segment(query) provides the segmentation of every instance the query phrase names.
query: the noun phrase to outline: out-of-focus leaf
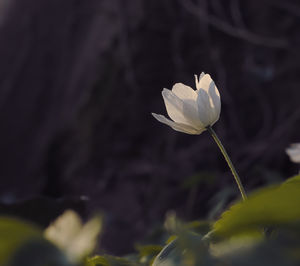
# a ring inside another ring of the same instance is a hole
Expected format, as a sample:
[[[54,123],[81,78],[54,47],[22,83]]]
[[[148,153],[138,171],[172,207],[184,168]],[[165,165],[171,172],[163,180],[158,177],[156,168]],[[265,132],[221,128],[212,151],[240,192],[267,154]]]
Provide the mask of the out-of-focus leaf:
[[[210,266],[215,265],[215,262],[210,253],[208,247],[207,243],[203,240],[203,236],[199,234],[192,232],[184,230],[183,229],[180,233],[179,231],[178,241],[180,248],[184,251],[182,264],[180,265],[193,266]]]
[[[235,238],[231,238],[216,244],[219,254],[216,254],[220,262],[226,262],[226,265],[235,266],[265,266],[269,265],[276,266],[296,266],[300,265],[300,227],[299,224],[295,227],[291,228],[282,228],[277,231],[276,237],[266,238],[260,241],[254,241],[250,237],[248,240],[244,237]]]
[[[194,221],[190,222],[185,225],[185,228],[193,231],[202,235],[203,235],[207,234],[210,230],[211,226],[211,222],[209,221],[201,220],[199,221]]]
[[[85,262],[85,266],[130,266],[135,266],[139,265],[125,258],[111,256],[107,255],[102,255],[104,256],[95,256],[91,258],[87,258]]]
[[[158,255],[153,262],[153,266],[203,266],[207,266],[214,265],[214,260],[211,256],[209,252],[208,247],[205,242],[203,242],[201,235],[191,232],[182,229],[177,238],[168,244]]]
[[[283,183],[282,185],[285,185],[293,183],[296,184],[300,185],[300,175],[297,175],[293,177],[288,179],[284,182]]]
[[[156,256],[157,256],[162,249],[163,248],[159,245],[136,245],[136,249],[138,250],[140,258],[140,262],[146,265],[151,265],[155,257]]]
[[[232,197],[236,196],[236,190],[231,186],[227,186],[229,185],[225,186],[221,189],[221,190],[214,194],[214,196],[209,200],[208,205],[209,203],[210,210],[208,214],[208,219],[213,220],[214,220],[223,212],[224,208],[229,201]]]
[[[56,245],[64,251],[71,261],[76,262],[80,261],[86,256],[90,254],[94,249],[96,245],[97,238],[100,232],[101,228],[101,219],[98,217],[93,218],[83,225],[81,219],[78,214],[71,210],[67,210],[64,214],[60,216],[57,220],[46,229],[44,233],[45,237]]]
[[[8,217],[1,217],[0,220],[0,265],[4,265],[4,263],[15,251],[18,248],[22,245],[27,241],[31,239],[42,239],[42,231],[34,225],[20,221],[16,219]]]
[[[152,265],[155,266],[173,266],[180,265],[182,258],[183,253],[181,249],[178,246],[178,239],[176,238],[165,246],[162,250],[157,256],[154,261]]]
[[[277,226],[284,225],[300,221],[300,174],[288,180],[281,185],[271,186],[259,190],[250,194],[247,200],[243,202],[239,202],[233,205],[229,210],[224,212],[219,220],[213,226],[215,235],[217,235],[226,237],[241,233],[248,231],[259,230],[263,230],[264,227]]]
[[[10,257],[9,261],[6,266],[21,266],[19,265],[26,266],[72,266],[68,259],[59,249],[49,242],[43,239],[31,239],[18,248],[14,254]]]
[[[252,234],[246,235],[239,235],[236,237],[228,238],[224,240],[210,243],[210,253],[216,258],[226,258],[226,257],[236,253],[241,254],[250,250],[263,241],[263,239],[260,234],[258,237],[254,237],[253,232]]]
[[[62,252],[53,245],[44,239],[43,236],[42,230],[34,225],[11,217],[0,217],[0,265],[7,266],[20,266],[18,265],[27,266],[70,266],[69,262]]]

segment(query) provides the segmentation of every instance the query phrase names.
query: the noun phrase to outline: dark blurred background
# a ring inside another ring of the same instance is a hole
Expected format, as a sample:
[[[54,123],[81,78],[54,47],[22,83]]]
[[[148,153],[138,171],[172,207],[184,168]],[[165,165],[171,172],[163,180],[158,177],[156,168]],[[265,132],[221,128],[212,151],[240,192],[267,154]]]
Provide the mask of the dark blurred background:
[[[100,210],[106,215],[106,226],[101,245],[106,250],[115,254],[123,254],[131,251],[135,242],[141,240],[156,226],[162,223],[167,211],[174,210],[184,220],[215,218],[224,206],[239,195],[230,173],[220,153],[207,132],[199,136],[191,136],[179,133],[157,122],[149,113],[166,113],[161,94],[163,87],[170,88],[178,81],[194,87],[194,75],[203,71],[211,74],[219,89],[222,101],[221,119],[215,124],[215,129],[227,148],[248,191],[262,185],[281,180],[298,172],[298,166],[291,163],[284,150],[292,142],[300,142],[300,48],[300,3],[295,0],[282,1],[278,0],[209,0],[126,0],[30,0],[24,1],[0,0],[0,201],[5,204],[40,196],[58,199],[86,196],[88,214]]]

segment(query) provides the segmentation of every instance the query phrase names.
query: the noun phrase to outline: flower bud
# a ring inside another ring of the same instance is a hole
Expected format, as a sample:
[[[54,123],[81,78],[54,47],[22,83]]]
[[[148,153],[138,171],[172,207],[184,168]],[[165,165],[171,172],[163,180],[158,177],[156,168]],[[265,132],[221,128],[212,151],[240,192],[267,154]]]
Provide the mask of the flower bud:
[[[181,83],[176,83],[171,90],[163,89],[162,94],[167,111],[168,114],[171,120],[162,115],[152,113],[153,116],[159,121],[171,127],[177,131],[189,134],[201,134],[208,126],[212,126],[219,118],[221,108],[220,95],[218,90],[214,82],[211,78],[209,74],[201,73],[199,78],[195,75],[196,90],[192,89],[192,88]]]

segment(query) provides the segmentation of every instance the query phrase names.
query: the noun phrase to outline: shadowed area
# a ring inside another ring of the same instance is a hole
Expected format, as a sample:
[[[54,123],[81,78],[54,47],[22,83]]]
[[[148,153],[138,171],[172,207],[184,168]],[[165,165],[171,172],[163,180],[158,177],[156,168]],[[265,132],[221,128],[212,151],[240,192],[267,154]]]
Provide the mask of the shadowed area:
[[[51,197],[55,200],[86,196],[90,199],[85,202],[88,214],[100,209],[106,216],[106,225],[101,247],[115,254],[123,254],[131,251],[134,243],[149,233],[154,226],[163,222],[167,210],[175,210],[179,216],[188,219],[217,215],[218,211],[208,214],[208,209],[217,202],[228,202],[238,195],[229,171],[216,146],[206,131],[199,136],[181,134],[159,123],[151,116],[151,112],[166,114],[160,91],[164,88],[171,89],[175,83],[181,82],[194,88],[194,74],[198,75],[203,71],[211,75],[220,92],[222,104],[220,120],[213,126],[228,150],[246,188],[250,190],[260,185],[274,182],[298,171],[298,166],[288,160],[285,149],[291,142],[300,142],[299,76],[300,52],[298,48],[300,43],[299,26],[300,6],[297,1],[229,1],[226,5],[221,1],[200,1],[182,0],[174,1],[64,0],[0,1],[0,109],[0,201],[4,204],[14,204],[18,201],[37,196]]]

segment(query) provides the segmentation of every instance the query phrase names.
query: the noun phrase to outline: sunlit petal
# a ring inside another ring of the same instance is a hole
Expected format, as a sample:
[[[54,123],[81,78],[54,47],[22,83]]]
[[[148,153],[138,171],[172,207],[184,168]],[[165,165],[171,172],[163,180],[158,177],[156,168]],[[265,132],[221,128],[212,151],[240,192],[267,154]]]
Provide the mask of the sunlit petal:
[[[199,80],[197,75],[194,75],[195,79],[196,89],[200,89],[200,85],[199,81],[202,79],[205,74],[206,73],[202,72],[199,77]]]
[[[183,101],[179,98],[171,91],[167,89],[163,89],[162,94],[166,108],[168,114],[171,119],[176,122],[181,123],[187,123],[187,121],[183,113]]]
[[[198,112],[197,97],[198,95],[196,91],[190,87],[185,85],[181,83],[177,83],[173,86],[172,91],[176,96],[182,100],[183,104],[182,109],[182,113],[185,118],[187,123],[192,125],[197,128],[203,128],[203,125],[199,119]],[[177,122],[174,118],[173,120]]]
[[[181,83],[177,83],[173,86],[172,91],[176,96],[182,100],[186,101],[187,100],[192,100],[195,102],[196,102],[197,96],[197,94],[195,90],[188,86]]]
[[[210,102],[212,119],[211,125],[213,125],[219,118],[220,113],[221,109],[221,104],[220,95],[218,90],[213,80],[212,80],[209,87],[208,92],[210,98]]]
[[[195,81],[197,90],[193,90],[192,88],[181,83],[177,83],[173,86],[172,91],[166,89],[162,90],[162,94],[168,114],[172,121],[161,115],[153,114],[156,119],[161,122],[170,126],[175,130],[190,134],[199,134],[204,131],[207,127],[212,125],[219,119],[221,108],[220,94],[214,82],[209,75],[202,72],[199,78],[195,74]]]
[[[208,74],[204,74],[203,72],[200,76],[200,78],[198,84],[197,90],[202,89],[208,92],[209,88],[210,85],[213,80],[212,80],[210,75]]]
[[[286,152],[290,158],[291,161],[295,163],[300,163],[300,143],[294,143],[296,144],[292,144],[288,149],[287,147]]]
[[[101,220],[99,217],[95,217],[90,220],[85,224],[82,224],[81,219],[78,214],[71,210],[67,210],[60,216],[51,224],[45,229],[44,234],[45,238],[52,242],[64,252],[72,262],[79,262],[85,257],[93,251],[96,245],[96,241],[101,229]]]
[[[209,125],[213,122],[214,122],[215,118],[214,112],[212,112],[211,104],[210,103],[211,99],[209,98],[209,94],[204,90],[200,89],[198,92],[197,102],[198,106],[198,115],[199,119],[203,124],[205,127]]]
[[[189,125],[184,124],[176,123],[166,118],[165,116],[153,113],[151,114],[160,122],[165,124],[169,126],[175,130],[181,132],[189,134],[199,134],[203,131],[206,129],[198,130]]]

